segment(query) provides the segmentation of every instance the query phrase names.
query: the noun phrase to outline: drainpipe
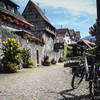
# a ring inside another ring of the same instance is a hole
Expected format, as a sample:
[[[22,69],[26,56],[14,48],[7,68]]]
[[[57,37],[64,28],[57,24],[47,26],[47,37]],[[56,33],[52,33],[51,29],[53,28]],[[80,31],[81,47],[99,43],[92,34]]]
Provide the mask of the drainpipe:
[[[96,38],[96,42],[99,47],[100,43],[100,0],[97,0],[97,19],[96,23],[97,21],[97,25]]]
[[[97,61],[97,63],[99,59],[100,61],[100,0],[96,0],[97,6],[97,18],[96,22],[97,26],[96,35],[96,40],[97,48],[96,53]]]

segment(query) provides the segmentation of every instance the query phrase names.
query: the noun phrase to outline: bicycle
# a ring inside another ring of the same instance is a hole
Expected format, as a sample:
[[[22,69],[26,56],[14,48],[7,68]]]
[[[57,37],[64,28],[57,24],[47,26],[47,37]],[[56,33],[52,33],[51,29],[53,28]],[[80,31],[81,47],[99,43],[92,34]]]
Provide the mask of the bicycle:
[[[98,64],[96,61],[96,55],[86,53],[86,49],[84,53],[83,51],[83,58],[81,58],[82,60],[80,64],[79,62],[79,66],[77,71],[73,74],[72,83],[71,84],[73,89],[74,89],[78,88],[84,78],[85,75],[86,80],[90,81],[89,82],[89,86],[90,96],[92,100],[96,100],[99,99],[100,100],[100,61]],[[91,62],[92,60],[91,67],[89,67],[87,57],[91,57]]]
[[[82,57],[79,58],[80,62],[78,67],[76,67],[76,70],[73,74],[71,85],[73,89],[74,89],[78,88],[82,81],[83,81],[83,80],[85,76],[86,80],[88,80],[89,74],[89,68],[87,58],[87,53],[84,52]]]
[[[100,65],[96,63],[94,63],[91,68],[90,77],[89,84],[89,88],[91,99],[93,100],[97,99],[95,100],[99,99],[100,100]]]

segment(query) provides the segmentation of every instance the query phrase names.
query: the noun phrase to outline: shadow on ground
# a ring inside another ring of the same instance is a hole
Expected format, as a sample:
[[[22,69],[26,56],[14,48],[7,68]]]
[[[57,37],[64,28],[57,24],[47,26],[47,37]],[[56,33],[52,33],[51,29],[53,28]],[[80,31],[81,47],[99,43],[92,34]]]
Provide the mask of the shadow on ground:
[[[90,97],[89,93],[88,95],[83,95],[77,96],[71,93],[68,93],[74,90],[72,89],[68,89],[70,90],[65,90],[58,93],[64,98],[59,100],[91,100],[89,99]]]

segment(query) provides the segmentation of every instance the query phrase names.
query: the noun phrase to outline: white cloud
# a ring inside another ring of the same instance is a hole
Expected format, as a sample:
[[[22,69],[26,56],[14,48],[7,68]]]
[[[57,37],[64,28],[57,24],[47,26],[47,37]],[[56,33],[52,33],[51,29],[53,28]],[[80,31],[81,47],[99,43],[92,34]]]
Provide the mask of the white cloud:
[[[72,9],[72,13],[75,15],[77,15],[81,12],[86,12],[90,14],[96,14],[96,1],[94,0],[32,0],[33,2],[38,3],[41,5],[39,6],[43,8],[49,6],[50,6],[54,8],[58,8],[59,7],[67,9],[71,11]],[[25,6],[29,0],[12,0],[18,3],[17,4],[21,6]]]
[[[88,29],[91,25],[95,23],[96,19],[95,21],[96,15],[96,0],[32,0],[33,2],[38,3],[39,3],[39,7],[43,9],[47,9],[46,12],[47,17],[49,18],[51,23],[56,27],[60,27],[60,25],[63,25],[65,27],[74,28],[76,30],[80,30],[82,34],[80,35],[84,36],[88,33]],[[23,9],[26,5],[29,0],[12,0],[15,1],[19,6],[20,4],[20,8]]]
[[[78,11],[77,12],[73,12],[73,13],[77,13],[79,10],[80,11],[86,12],[90,14],[92,14],[96,13],[96,3],[95,2],[97,1],[91,0],[36,0],[38,1],[34,0],[32,1],[39,2],[41,6],[50,6],[55,8],[60,7],[72,10],[76,11]]]

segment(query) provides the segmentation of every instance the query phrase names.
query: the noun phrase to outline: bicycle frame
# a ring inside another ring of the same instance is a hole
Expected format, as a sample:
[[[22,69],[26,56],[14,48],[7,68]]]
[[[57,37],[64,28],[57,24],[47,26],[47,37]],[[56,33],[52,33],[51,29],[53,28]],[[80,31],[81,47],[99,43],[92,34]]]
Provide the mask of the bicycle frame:
[[[84,57],[85,62],[84,60],[84,64],[86,72],[87,74],[89,72],[89,68],[87,58],[86,54]]]

